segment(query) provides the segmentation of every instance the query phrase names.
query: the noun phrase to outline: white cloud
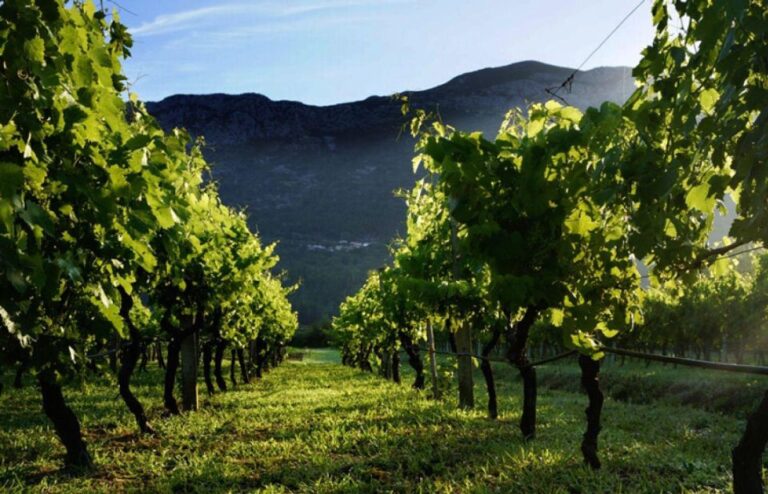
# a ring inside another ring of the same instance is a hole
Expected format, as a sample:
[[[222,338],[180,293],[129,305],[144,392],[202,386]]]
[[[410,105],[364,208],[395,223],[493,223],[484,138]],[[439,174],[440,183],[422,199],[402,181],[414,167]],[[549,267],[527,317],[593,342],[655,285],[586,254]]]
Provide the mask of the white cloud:
[[[321,31],[343,25],[362,25],[381,21],[386,16],[382,15],[352,15],[338,14],[333,16],[304,18],[293,18],[275,19],[232,26],[210,26],[203,33],[192,28],[189,32],[181,33],[165,42],[161,46],[166,52],[175,52],[181,50],[195,50],[198,54],[210,52],[215,53],[226,47],[243,47],[242,43],[247,40],[254,40],[261,36],[267,36],[284,33]]]
[[[146,22],[137,27],[130,30],[134,36],[146,36],[160,34],[184,29],[193,25],[202,20],[208,19],[211,16],[234,15],[240,12],[249,6],[237,5],[226,5],[221,6],[202,8],[193,10],[158,16],[150,22]]]
[[[218,39],[225,40],[229,39],[248,38],[255,35],[302,31],[308,31],[327,28],[331,26],[345,24],[359,24],[376,21],[379,18],[371,16],[336,16],[331,18],[315,19],[298,19],[289,21],[265,23],[260,25],[248,25],[220,31],[214,31],[209,33],[210,39]]]
[[[207,7],[158,16],[152,20],[131,29],[131,33],[135,36],[149,36],[162,34],[218,24],[222,20],[232,20],[240,22],[247,20],[252,21],[254,16],[270,19],[290,17],[322,11],[336,10],[345,8],[365,6],[386,6],[409,3],[413,0],[312,0],[291,3],[287,2],[260,2],[256,4],[229,4]]]

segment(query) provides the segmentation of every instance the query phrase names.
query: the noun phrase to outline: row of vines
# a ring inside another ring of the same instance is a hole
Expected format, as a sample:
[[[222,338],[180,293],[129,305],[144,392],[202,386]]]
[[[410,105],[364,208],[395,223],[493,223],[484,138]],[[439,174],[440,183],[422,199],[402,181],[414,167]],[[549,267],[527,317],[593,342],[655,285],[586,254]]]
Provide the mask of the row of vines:
[[[734,254],[763,246],[768,238],[768,14],[763,0],[656,0],[652,6],[656,35],[633,72],[638,88],[624,105],[609,103],[584,111],[553,101],[509,112],[496,138],[452,128],[437,116],[419,109],[412,114],[411,130],[417,141],[414,168],[424,167],[426,174],[405,197],[407,204],[407,235],[393,244],[393,263],[371,273],[363,288],[344,302],[334,324],[334,336],[342,347],[344,363],[370,370],[375,361],[398,380],[399,351],[405,352],[416,373],[415,388],[427,384],[420,349],[425,343],[434,349],[435,327],[447,334],[458,357],[459,405],[473,407],[471,355],[479,344],[483,358],[503,346],[506,360],[520,371],[523,387],[522,435],[532,440],[536,429],[536,371],[529,359],[531,344],[546,341],[577,351],[588,398],[587,427],[581,446],[586,464],[599,469],[598,438],[603,397],[599,387],[600,362],[608,345],[617,341],[657,350],[709,356],[729,344],[738,351],[762,347],[766,314],[765,260],[754,259],[751,275],[738,272]],[[768,392],[732,453],[735,492],[762,492],[762,456],[768,437]],[[713,244],[710,237],[715,217],[724,214],[731,200],[736,217],[727,236]],[[496,393],[489,359],[480,359],[489,395],[489,416],[497,417]],[[721,310],[712,328],[686,324],[688,312]],[[737,315],[722,312],[727,304],[741,312]]]
[[[182,131],[164,132],[135,96],[124,97],[128,89],[120,61],[130,54],[131,38],[116,14],[97,9],[90,1],[66,3],[62,0],[5,0],[0,3],[0,371],[34,376],[41,392],[44,409],[66,449],[65,465],[79,469],[93,464],[76,417],[65,401],[62,386],[74,378],[87,379],[108,371],[107,356],[120,362],[116,370],[119,392],[143,433],[153,432],[142,405],[130,389],[131,376],[146,348],[166,349],[163,403],[168,414],[180,413],[174,393],[178,370],[181,365],[183,409],[197,408],[197,370],[201,354],[209,392],[214,392],[209,369],[213,359],[219,388],[224,388],[220,363],[228,346],[237,351],[244,377],[278,363],[298,323],[287,298],[291,290],[274,270],[278,260],[272,246],[265,246],[248,227],[246,215],[222,204],[201,152],[202,141],[193,141]]]
[[[718,262],[729,268],[727,270],[709,269],[687,283],[665,288],[648,290],[643,302],[643,321],[631,331],[622,332],[612,342],[618,346],[669,355],[714,361],[768,365],[768,256],[763,255],[751,257],[746,254],[738,261],[724,259]]]
[[[670,356],[742,364],[768,365],[768,269],[768,256],[751,252],[740,254],[731,258],[722,258],[715,264],[698,272],[684,283],[670,283],[644,290],[641,308],[642,319],[606,342],[611,346]],[[536,324],[529,338],[529,350],[532,355],[542,358],[560,353],[567,348],[558,330],[546,319]]]

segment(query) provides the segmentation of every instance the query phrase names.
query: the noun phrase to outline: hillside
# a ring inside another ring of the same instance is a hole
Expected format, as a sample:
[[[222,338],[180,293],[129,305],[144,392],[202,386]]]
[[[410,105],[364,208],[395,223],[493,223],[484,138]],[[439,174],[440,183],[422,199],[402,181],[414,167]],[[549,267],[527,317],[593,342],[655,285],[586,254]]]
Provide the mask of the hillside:
[[[206,136],[208,159],[214,164],[213,176],[220,184],[221,195],[228,204],[247,208],[252,224],[267,242],[280,240],[278,251],[293,280],[301,278],[303,287],[293,296],[303,324],[319,322],[333,312],[340,301],[361,286],[367,271],[387,261],[387,244],[403,227],[405,207],[393,194],[396,189],[410,187],[414,180],[411,164],[413,141],[400,133],[404,122],[399,103],[388,97],[373,96],[362,101],[321,107],[288,101],[273,101],[259,94],[176,95],[147,106],[165,128],[186,127],[192,134]],[[495,132],[509,108],[550,99],[544,88],[560,85],[572,70],[530,61],[463,74],[433,89],[408,93],[415,108],[438,109],[444,120],[459,128]],[[632,93],[633,85],[629,68],[600,68],[578,73],[570,92],[562,91],[570,104],[583,108],[608,100],[621,102]]]

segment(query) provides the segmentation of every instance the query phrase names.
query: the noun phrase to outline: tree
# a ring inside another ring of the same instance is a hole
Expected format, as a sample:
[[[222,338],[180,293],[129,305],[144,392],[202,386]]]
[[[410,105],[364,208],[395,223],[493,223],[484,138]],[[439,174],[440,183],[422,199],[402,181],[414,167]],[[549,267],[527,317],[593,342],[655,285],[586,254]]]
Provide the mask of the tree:
[[[491,272],[490,295],[515,322],[506,331],[509,361],[519,369],[524,383],[524,406],[521,429],[526,438],[533,438],[535,427],[535,371],[529,364],[526,353],[529,332],[538,319],[548,314],[554,326],[561,327],[566,344],[582,351],[589,358],[601,357],[599,337],[611,337],[638,318],[639,276],[628,241],[627,207],[618,201],[609,201],[610,191],[620,185],[615,176],[607,176],[594,164],[599,160],[591,146],[615,129],[620,108],[608,103],[583,115],[576,109],[550,102],[545,105],[533,105],[526,116],[513,110],[495,140],[489,142],[479,133],[462,133],[437,122],[422,134],[418,147],[422,163],[439,177],[438,185],[453,204],[450,214],[468,240],[468,249],[474,257],[486,260]],[[582,446],[588,462],[597,468],[596,433],[594,427]],[[594,380],[597,370],[593,364],[585,367]],[[598,405],[592,415],[600,416]]]
[[[174,412],[173,385],[180,346],[201,331],[209,315],[235,306],[238,297],[256,301],[266,290],[273,310],[266,348],[279,361],[280,349],[297,325],[281,283],[268,272],[277,260],[248,229],[245,216],[221,205],[215,186],[202,184],[206,168],[199,143],[191,144],[188,134],[178,129],[166,134],[132,94],[127,102],[121,95],[126,88],[119,61],[130,53],[131,39],[115,12],[111,21],[89,1],[66,4],[60,0],[13,0],[0,2],[0,274],[0,366],[20,365],[35,373],[42,393],[44,409],[66,449],[65,466],[85,469],[92,464],[77,418],[65,401],[61,386],[68,376],[81,371],[90,351],[111,347],[109,355],[121,350],[122,364],[118,374],[120,393],[143,432],[152,432],[142,406],[130,390],[130,379],[143,344],[159,336],[158,326],[170,337],[165,404]],[[252,304],[237,325],[227,326],[231,339],[254,337],[258,312]],[[196,347],[193,340],[186,368],[196,372]],[[195,382],[190,382],[185,402],[193,409]]]
[[[666,186],[644,197],[635,196],[637,211],[632,220],[636,227],[635,245],[653,257],[658,269],[677,271],[696,268],[741,245],[752,241],[764,245],[768,232],[767,212],[766,161],[768,154],[768,45],[768,10],[762,0],[668,2],[656,0],[653,7],[656,36],[633,73],[642,85],[624,107],[636,133],[636,149],[632,169],[615,162],[611,167],[628,177],[633,173],[639,176],[630,184],[638,184],[642,173],[655,169]],[[768,439],[768,391],[755,413],[748,421],[744,436],[733,451],[734,492],[762,492],[761,458]],[[703,239],[689,236],[692,226],[706,234],[716,209],[727,193],[736,201],[736,218],[729,232],[732,242],[720,248],[710,248]],[[676,230],[669,240],[660,240],[658,224],[651,224],[647,211],[660,210],[659,220],[669,220]]]

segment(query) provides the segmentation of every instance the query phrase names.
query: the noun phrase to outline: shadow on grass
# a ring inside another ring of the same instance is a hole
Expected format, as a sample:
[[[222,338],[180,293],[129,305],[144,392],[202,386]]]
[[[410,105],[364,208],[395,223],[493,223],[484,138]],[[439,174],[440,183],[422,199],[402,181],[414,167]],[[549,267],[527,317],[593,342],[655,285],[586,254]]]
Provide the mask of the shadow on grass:
[[[262,380],[203,400],[202,411],[166,420],[153,419],[161,434],[157,437],[140,437],[112,388],[98,387],[73,400],[92,417],[85,434],[100,466],[90,474],[75,479],[56,470],[63,452],[48,427],[40,427],[39,406],[30,408],[32,401],[21,400],[10,421],[16,429],[0,441],[0,487],[17,487],[50,492],[105,492],[125,490],[180,492],[238,492],[258,490],[309,492],[598,492],[670,492],[725,489],[728,483],[728,449],[738,435],[740,423],[729,418],[677,408],[628,405],[607,401],[601,442],[604,471],[593,472],[583,466],[578,447],[584,425],[585,396],[573,393],[541,391],[538,436],[533,442],[524,443],[518,429],[520,390],[516,382],[505,383],[500,396],[501,420],[492,422],[484,417],[484,393],[478,387],[478,411],[456,411],[452,401],[438,402],[425,398],[429,393],[410,390],[407,384],[397,386],[371,375],[333,365],[298,363],[275,369]],[[149,374],[142,381],[142,393],[157,401],[161,395],[159,384],[152,384]],[[9,436],[37,433],[28,440]],[[9,432],[6,415],[2,416],[3,431]]]

